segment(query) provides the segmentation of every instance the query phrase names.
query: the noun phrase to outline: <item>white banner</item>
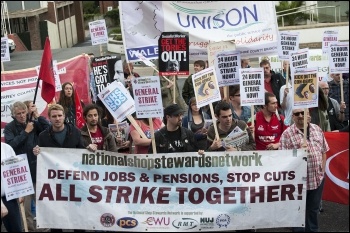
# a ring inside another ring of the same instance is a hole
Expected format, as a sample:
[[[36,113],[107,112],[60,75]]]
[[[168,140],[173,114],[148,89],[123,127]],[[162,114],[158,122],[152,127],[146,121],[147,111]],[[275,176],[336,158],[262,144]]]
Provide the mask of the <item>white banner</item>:
[[[328,52],[329,62],[329,66],[330,74],[335,73],[349,73],[349,42],[337,42],[339,43],[334,43],[330,44]]]
[[[219,87],[226,86],[235,85],[240,83],[239,78],[239,70],[241,67],[241,59],[240,52],[238,51],[223,51],[225,52],[220,52],[216,53],[216,56],[214,64],[215,64],[216,75],[218,80],[218,83]]]
[[[4,189],[7,201],[21,197],[29,195],[34,193],[34,189],[27,158],[26,154],[22,154],[15,157],[11,157],[2,161],[1,164],[1,179]]]
[[[131,61],[140,59],[135,55],[135,51],[142,53],[147,59],[158,58],[158,39],[162,32],[190,32],[190,55],[191,59],[198,59],[207,60],[208,55],[206,49],[209,43],[214,42],[234,40],[238,50],[241,52],[243,58],[257,57],[262,55],[275,54],[277,53],[278,28],[274,2],[270,1],[261,2],[255,1],[144,1],[120,1],[119,4],[121,27],[123,31],[123,40],[126,51],[127,60]]]
[[[279,58],[283,60],[289,60],[290,52],[294,52],[298,50],[299,48],[299,33],[297,32],[280,32],[279,35],[278,54]]]
[[[109,85],[102,90],[98,95],[98,96],[108,110],[118,122],[122,121],[128,116],[135,112],[135,102],[128,91],[126,89],[121,82],[115,81]]]
[[[89,22],[89,28],[92,44],[93,45],[104,44],[108,43],[108,34],[105,21],[104,19],[100,19],[102,20],[98,20],[91,22]]]
[[[240,69],[240,82],[241,90],[240,88],[241,101],[241,105],[243,106],[260,105],[264,105],[265,101],[264,75],[264,71],[263,68],[243,68],[245,69]]]
[[[10,61],[10,56],[9,47],[8,38],[6,37],[1,37],[1,62],[5,62]]]
[[[148,77],[143,77],[133,78],[132,83],[133,87],[133,91],[135,103],[136,113],[137,118],[149,118],[158,117],[162,118],[164,116],[163,113],[162,97],[161,94],[160,80],[159,76],[152,76]]]
[[[289,227],[303,226],[305,222],[305,213],[307,166],[305,150],[271,151],[208,152],[205,156],[194,153],[143,155],[130,154],[126,155],[104,151],[93,153],[83,149],[42,148],[38,157],[37,186],[37,225],[43,228],[52,228],[121,231],[165,231],[169,232],[180,231],[222,231],[242,229]]]
[[[322,42],[322,50],[323,54],[328,54],[328,49],[330,44],[336,42],[338,42],[338,30],[326,30],[323,35]]]

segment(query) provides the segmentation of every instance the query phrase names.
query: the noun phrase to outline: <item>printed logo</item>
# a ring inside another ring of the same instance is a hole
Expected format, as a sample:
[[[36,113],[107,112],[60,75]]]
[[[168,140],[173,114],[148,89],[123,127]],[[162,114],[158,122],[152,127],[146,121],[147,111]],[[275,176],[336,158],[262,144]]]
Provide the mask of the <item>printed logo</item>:
[[[105,227],[112,227],[115,223],[115,218],[112,214],[108,213],[103,214],[100,218],[100,223]]]
[[[276,126],[271,126],[272,130],[278,130],[279,126],[278,125]]]
[[[259,131],[264,131],[264,127],[261,125],[259,125],[258,128]]]
[[[166,226],[170,225],[170,217],[149,217],[146,219],[147,220],[141,223],[146,224],[149,226],[158,227],[162,226]]]
[[[116,223],[119,227],[128,229],[136,227],[138,225],[138,221],[136,219],[129,217],[125,217],[118,219]]]
[[[230,216],[229,216],[226,214],[220,214],[217,218],[216,220],[216,224],[220,227],[218,228],[225,227],[227,228],[227,227],[230,223]]]
[[[214,224],[215,224],[214,218],[210,218],[202,217],[204,218],[200,218],[200,228],[203,229],[212,229],[214,228]]]
[[[181,219],[177,219],[172,222],[172,225],[176,228],[180,230],[188,230],[196,228],[199,224],[198,223],[195,219],[189,218],[179,218]]]

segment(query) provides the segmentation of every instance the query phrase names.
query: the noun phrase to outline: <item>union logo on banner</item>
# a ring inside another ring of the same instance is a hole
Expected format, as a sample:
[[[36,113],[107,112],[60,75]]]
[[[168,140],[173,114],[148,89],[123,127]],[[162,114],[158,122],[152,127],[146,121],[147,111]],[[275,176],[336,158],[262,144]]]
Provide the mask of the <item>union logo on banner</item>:
[[[330,149],[327,153],[327,159],[325,172],[326,172],[325,184],[322,199],[325,200],[343,204],[349,204],[349,133],[333,133],[329,132],[324,134],[329,145]]]

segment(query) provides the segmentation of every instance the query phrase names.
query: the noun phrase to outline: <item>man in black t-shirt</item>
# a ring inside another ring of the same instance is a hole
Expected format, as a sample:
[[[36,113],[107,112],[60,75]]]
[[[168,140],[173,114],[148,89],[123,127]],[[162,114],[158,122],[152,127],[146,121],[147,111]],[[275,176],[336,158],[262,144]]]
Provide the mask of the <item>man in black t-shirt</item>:
[[[193,132],[188,129],[181,126],[182,124],[183,110],[176,104],[172,104],[164,109],[164,116],[163,121],[165,125],[164,127],[155,133],[155,140],[157,153],[166,153],[189,152],[195,152],[199,151],[197,147],[198,144],[194,136]],[[149,148],[149,153],[153,153],[152,145]]]

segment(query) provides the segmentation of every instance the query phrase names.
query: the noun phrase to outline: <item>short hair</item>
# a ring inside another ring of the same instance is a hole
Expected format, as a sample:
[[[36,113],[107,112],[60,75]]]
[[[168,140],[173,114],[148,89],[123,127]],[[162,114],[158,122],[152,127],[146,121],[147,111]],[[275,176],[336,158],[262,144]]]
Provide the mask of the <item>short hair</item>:
[[[260,67],[262,67],[264,65],[269,64],[267,65],[271,66],[269,60],[265,59],[263,59],[260,63]]]
[[[268,105],[270,101],[271,96],[272,97],[276,97],[273,93],[269,92],[265,92],[265,105]]]
[[[206,66],[205,61],[201,60],[198,60],[194,62],[194,65],[199,65],[200,67],[204,67],[205,69]]]
[[[221,110],[225,111],[231,109],[230,106],[230,104],[225,101],[220,101],[216,104],[214,113],[218,116],[220,116],[220,112]]]
[[[16,115],[15,114],[15,109],[17,108],[21,110],[26,110],[28,113],[28,109],[27,105],[20,101],[15,102],[12,106],[11,111],[12,116]]]
[[[48,116],[51,117],[51,113],[53,110],[62,111],[64,116],[65,114],[65,112],[63,106],[59,104],[51,104],[48,109]]]
[[[240,91],[240,85],[231,85],[233,86],[229,86],[229,96],[233,96],[238,92]]]
[[[100,107],[98,105],[94,104],[89,104],[85,106],[83,110],[83,115],[85,119],[87,115],[90,110],[96,109],[98,114],[99,118],[101,117],[102,111]]]
[[[190,107],[193,103],[196,103],[196,97],[192,97],[189,101],[189,103]]]

